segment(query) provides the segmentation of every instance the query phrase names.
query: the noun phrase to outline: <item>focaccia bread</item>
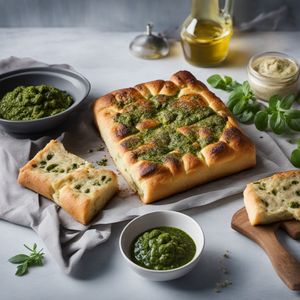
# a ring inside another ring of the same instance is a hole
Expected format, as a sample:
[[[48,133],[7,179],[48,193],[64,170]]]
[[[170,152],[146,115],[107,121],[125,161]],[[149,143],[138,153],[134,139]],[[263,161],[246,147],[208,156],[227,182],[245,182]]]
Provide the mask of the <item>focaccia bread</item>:
[[[52,139],[42,150],[37,153],[33,159],[20,169],[18,180],[20,184],[38,193],[55,202],[66,211],[75,219],[83,224],[88,224],[90,221],[103,207],[112,197],[118,188],[116,175],[112,171],[100,169],[96,169],[88,162],[73,154],[66,151],[62,143]]]
[[[170,81],[158,80],[137,85],[133,88],[121,89],[108,94],[96,100],[93,108],[94,118],[105,143],[118,168],[133,189],[137,192],[144,203],[149,203],[195,186],[245,169],[254,166],[256,162],[255,146],[241,131],[236,121],[221,100],[208,90],[206,86],[187,71],[180,71],[172,76]]]
[[[248,184],[244,192],[244,201],[250,223],[253,225],[263,224],[292,219],[300,220],[300,170],[293,170],[285,172],[277,173],[272,176]]]

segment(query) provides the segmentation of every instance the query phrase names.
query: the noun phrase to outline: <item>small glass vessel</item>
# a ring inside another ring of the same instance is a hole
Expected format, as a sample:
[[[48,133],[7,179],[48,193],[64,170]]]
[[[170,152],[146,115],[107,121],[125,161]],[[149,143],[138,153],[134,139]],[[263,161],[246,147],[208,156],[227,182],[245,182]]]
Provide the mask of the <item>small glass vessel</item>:
[[[224,9],[219,9],[219,0],[192,0],[192,6],[191,13],[182,25],[181,36],[181,42],[185,58],[190,64],[203,67],[213,66],[222,62],[227,57],[229,46],[229,42],[231,38],[233,30],[232,29],[232,20],[230,14],[232,7],[233,0],[226,0],[225,3]]]

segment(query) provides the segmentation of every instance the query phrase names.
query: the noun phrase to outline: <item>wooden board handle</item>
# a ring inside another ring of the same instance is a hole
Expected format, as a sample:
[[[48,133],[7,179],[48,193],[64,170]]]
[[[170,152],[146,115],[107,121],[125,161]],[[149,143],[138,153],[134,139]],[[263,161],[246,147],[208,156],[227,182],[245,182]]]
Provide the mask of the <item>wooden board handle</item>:
[[[256,241],[264,250],[268,256],[274,268],[279,276],[291,290],[300,290],[300,265],[298,261],[286,250],[278,240],[277,236],[275,232],[270,232],[264,231]]]
[[[265,251],[278,275],[291,290],[300,290],[300,263],[282,246],[277,237],[276,232],[280,227],[287,231],[290,236],[294,238],[299,238],[299,222],[289,222],[277,223],[269,225],[253,226],[249,222],[246,210],[243,208],[234,214],[231,225],[233,229],[234,229],[256,242]]]

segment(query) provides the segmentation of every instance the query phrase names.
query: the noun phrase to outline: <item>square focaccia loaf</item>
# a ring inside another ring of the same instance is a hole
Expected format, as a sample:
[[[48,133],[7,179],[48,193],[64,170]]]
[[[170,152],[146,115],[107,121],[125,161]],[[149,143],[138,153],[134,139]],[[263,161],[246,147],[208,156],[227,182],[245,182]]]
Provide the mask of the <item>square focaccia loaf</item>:
[[[187,71],[180,71],[172,76],[170,81],[158,80],[137,85],[133,88],[121,89],[108,94],[96,100],[93,107],[94,118],[104,141],[117,166],[132,188],[137,192],[144,203],[149,203],[214,179],[238,172],[256,164],[256,157],[255,146],[241,131],[236,121],[221,100],[208,90],[206,86]]]
[[[112,171],[100,169],[96,169],[88,162],[73,154],[66,151],[62,143],[52,140],[40,151],[24,166],[20,170],[18,178],[18,182],[22,185],[38,193],[55,202],[67,212],[75,219],[83,224],[88,224],[92,219],[112,197],[118,188],[116,175]]]
[[[277,173],[272,176],[248,184],[244,192],[244,201],[250,223],[253,225],[263,224],[292,219],[300,220],[300,170],[292,170],[289,171]]]

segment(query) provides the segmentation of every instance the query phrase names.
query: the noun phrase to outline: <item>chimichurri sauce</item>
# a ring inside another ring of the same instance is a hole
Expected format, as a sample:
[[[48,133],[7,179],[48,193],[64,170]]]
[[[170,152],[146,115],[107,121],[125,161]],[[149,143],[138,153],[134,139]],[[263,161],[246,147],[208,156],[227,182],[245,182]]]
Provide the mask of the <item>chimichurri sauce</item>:
[[[161,270],[167,270],[177,268],[184,265],[193,259],[196,251],[196,245],[190,236],[180,229],[172,227],[157,227],[144,232],[135,239],[132,245],[131,252],[132,260],[137,264],[148,269]]]
[[[2,99],[0,99],[0,117],[9,120],[31,120],[38,119],[57,114],[67,109],[73,102],[72,97],[64,91],[62,91],[52,86],[46,85],[41,85],[39,86],[22,86],[16,87],[13,91],[6,93]]]

